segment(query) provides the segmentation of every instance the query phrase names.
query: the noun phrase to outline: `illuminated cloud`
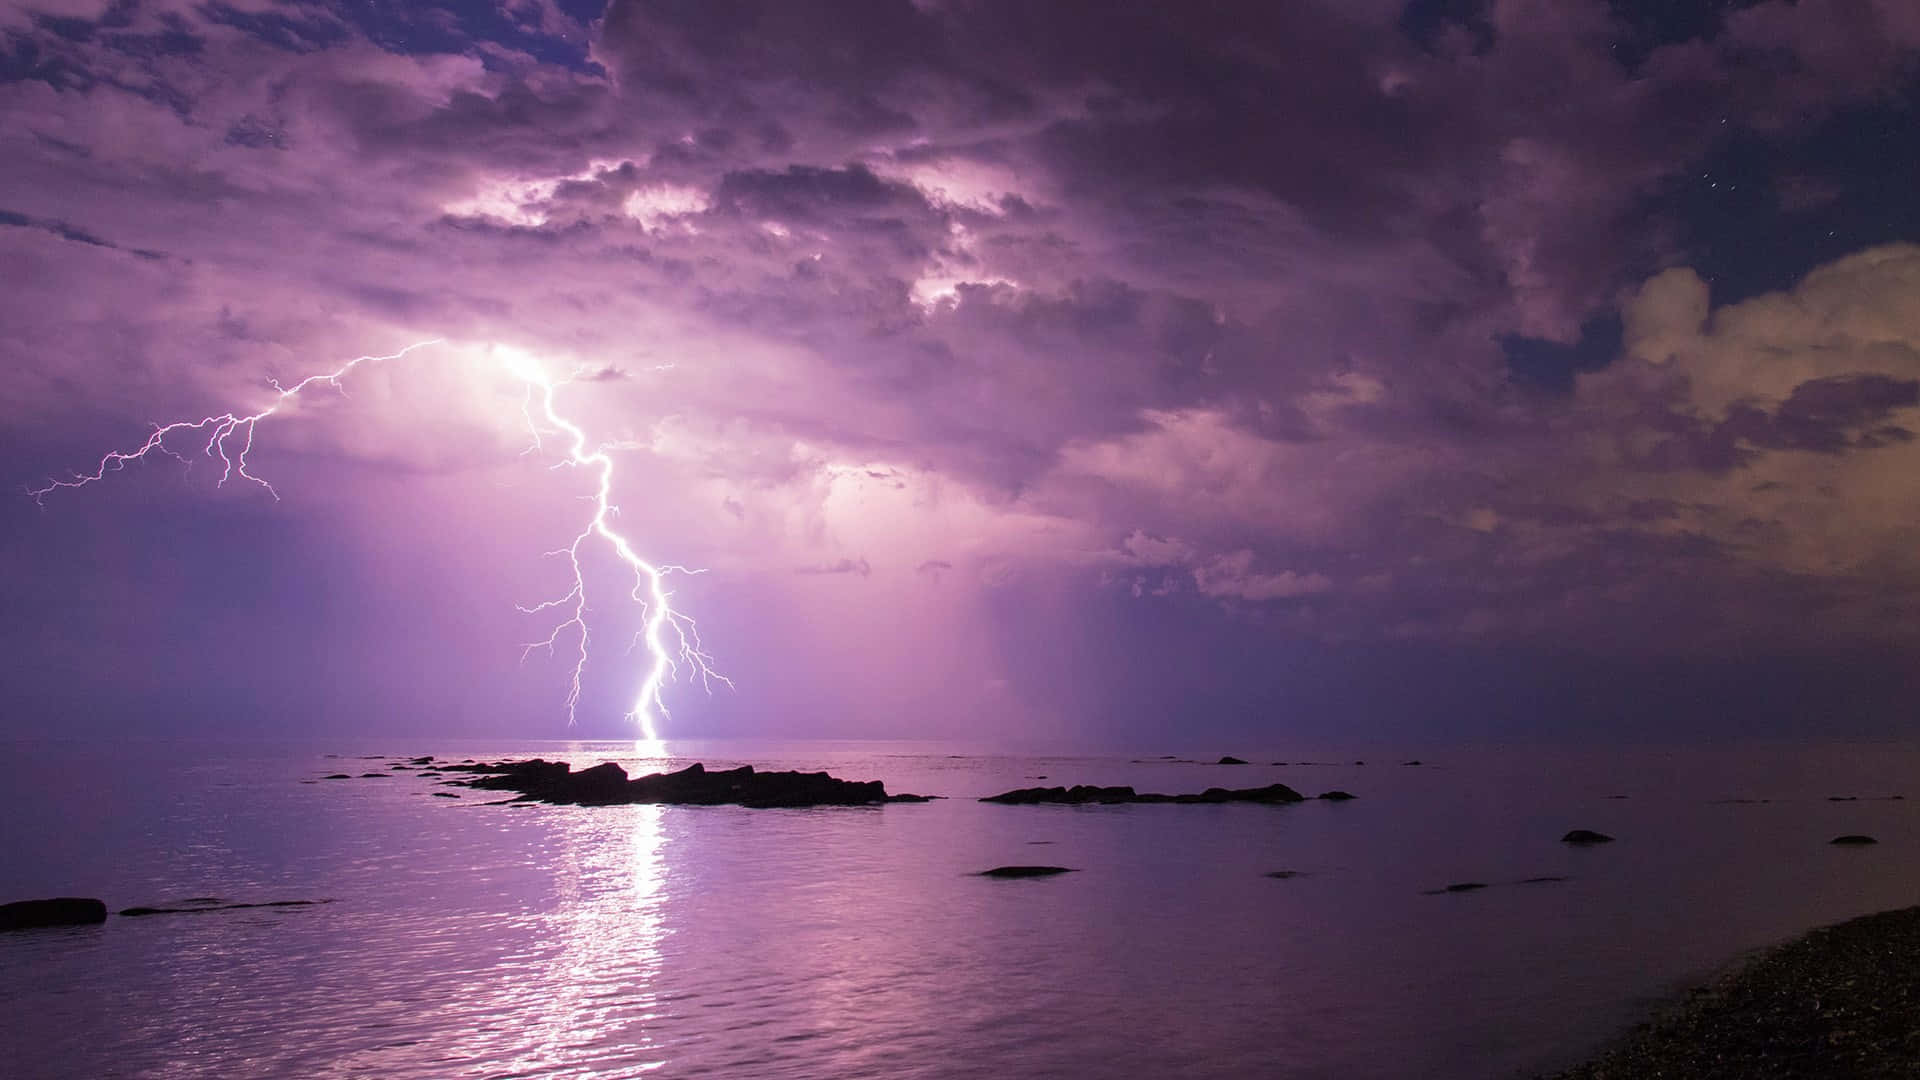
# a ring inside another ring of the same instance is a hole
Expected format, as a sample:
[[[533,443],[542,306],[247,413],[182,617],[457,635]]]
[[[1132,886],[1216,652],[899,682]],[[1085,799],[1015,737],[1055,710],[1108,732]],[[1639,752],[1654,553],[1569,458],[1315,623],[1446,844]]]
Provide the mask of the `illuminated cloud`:
[[[293,657],[351,640],[368,655],[297,695],[315,718],[402,702],[466,717],[530,716],[553,688],[473,659],[518,653],[512,606],[550,583],[508,567],[563,542],[569,507],[525,449],[515,387],[473,382],[472,356],[497,343],[584,373],[560,392],[596,440],[620,455],[621,522],[670,560],[713,569],[682,588],[743,691],[689,709],[718,730],[799,714],[777,687],[807,686],[809,717],[857,717],[882,733],[945,692],[1021,723],[1091,711],[1104,672],[1191,640],[1253,633],[1268,652],[1359,642],[1557,648],[1569,655],[1905,642],[1916,635],[1916,255],[1875,226],[1823,126],[1904,99],[1920,27],[1895,0],[1747,4],[1682,35],[1643,31],[1603,0],[1482,5],[1233,4],[1196,10],[1068,2],[1020,6],[859,0],[825,18],[779,2],[676,6],[617,0],[595,21],[569,5],[517,0],[486,24],[450,8],[47,2],[0,15],[10,65],[0,86],[0,318],[0,431],[22,484],[87,464],[160,418],[247,408],[317,363],[444,336],[461,348],[280,417],[271,462],[288,498],[276,509],[186,483],[189,504],[291,542],[186,545],[168,588],[116,538],[147,524],[158,495],[117,491],[71,516],[9,520],[4,594],[17,610],[62,611],[59,633],[8,637],[24,671],[87,666],[58,641],[116,640],[114,660],[163,648],[99,615],[125,594],[133,622],[203,625],[211,647],[259,651],[260,683],[236,686],[236,701],[277,703]],[[1773,153],[1780,167],[1757,180],[1759,256],[1708,249],[1728,162]],[[126,702],[216,681],[185,648],[123,675]],[[231,565],[260,567],[270,604],[194,587]],[[1512,340],[1579,357],[1530,384],[1502,350]],[[884,694],[857,647],[904,624]],[[39,578],[65,575],[79,602],[56,606]],[[442,628],[432,648],[400,637],[408,619]],[[19,675],[21,700],[68,692]],[[1610,318],[1619,343],[1578,350]]]

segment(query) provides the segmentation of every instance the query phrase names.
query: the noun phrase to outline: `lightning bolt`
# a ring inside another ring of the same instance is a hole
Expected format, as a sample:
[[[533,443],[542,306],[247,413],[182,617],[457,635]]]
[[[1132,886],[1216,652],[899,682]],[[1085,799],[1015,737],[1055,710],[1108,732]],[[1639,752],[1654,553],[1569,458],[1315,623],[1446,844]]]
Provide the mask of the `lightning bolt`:
[[[665,684],[687,670],[710,694],[715,681],[732,688],[732,681],[715,670],[693,619],[674,608],[666,579],[670,573],[697,574],[705,571],[647,561],[615,526],[620,511],[612,496],[616,462],[606,445],[593,445],[585,430],[562,414],[557,399],[559,389],[596,373],[582,370],[564,379],[550,379],[530,355],[498,346],[491,352],[523,387],[522,412],[532,437],[529,454],[546,451],[545,435],[561,435],[566,449],[554,469],[579,468],[594,475],[590,516],[569,545],[546,554],[568,560],[572,585],[562,596],[517,610],[529,615],[558,612],[566,615],[543,640],[527,644],[521,659],[543,648],[551,655],[570,637],[576,649],[565,703],[570,727],[574,722],[590,651],[591,632],[583,549],[597,539],[604,542],[634,577],[629,597],[641,610],[642,624],[627,653],[644,647],[649,661],[628,714],[648,743],[657,743],[656,721],[670,717],[664,695]],[[132,463],[160,454],[191,465],[193,461],[168,445],[168,440],[189,432],[205,435],[198,453],[222,464],[217,488],[237,478],[259,485],[277,501],[280,495],[270,482],[248,470],[258,425],[307,390],[322,385],[344,393],[343,380],[362,365],[399,360],[420,349],[445,343],[431,338],[389,354],[359,356],[328,372],[312,375],[288,386],[269,381],[276,395],[264,409],[248,414],[231,411],[159,425],[136,448],[105,453],[92,471],[27,489],[42,507],[48,494],[100,482]]]

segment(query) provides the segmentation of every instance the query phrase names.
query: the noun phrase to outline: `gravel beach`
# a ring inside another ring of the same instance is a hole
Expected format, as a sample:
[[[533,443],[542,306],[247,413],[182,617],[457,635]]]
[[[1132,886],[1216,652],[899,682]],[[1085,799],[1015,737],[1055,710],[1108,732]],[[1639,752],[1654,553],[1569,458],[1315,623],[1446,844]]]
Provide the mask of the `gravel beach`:
[[[1866,916],[1821,929],[1770,950],[1715,982],[1698,989],[1622,1039],[1594,1060],[1558,1075],[1559,1080],[1624,1080],[1628,1078],[1744,1078],[1920,1078],[1920,906]]]

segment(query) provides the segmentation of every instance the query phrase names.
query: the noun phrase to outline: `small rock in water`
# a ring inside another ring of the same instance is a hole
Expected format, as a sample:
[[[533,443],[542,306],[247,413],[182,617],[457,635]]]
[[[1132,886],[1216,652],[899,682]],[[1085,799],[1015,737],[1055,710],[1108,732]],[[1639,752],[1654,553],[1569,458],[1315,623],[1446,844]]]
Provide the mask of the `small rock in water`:
[[[343,780],[352,778],[349,774],[341,773],[334,773],[323,777],[323,779],[332,780]]]
[[[1026,878],[1050,876],[1076,871],[1070,868],[1052,866],[1012,865],[998,867],[983,871],[978,875],[995,878]]]
[[[1322,800],[1335,801],[1345,801],[1355,799],[1357,796],[1342,790],[1332,790],[1321,794],[1317,797]]]
[[[1850,796],[1831,796],[1827,797],[1827,801],[1839,802],[1844,801],[1858,801],[1858,796],[1848,795]]]
[[[0,905],[0,931],[63,926],[96,924],[106,921],[106,908],[104,902],[94,898],[59,897],[20,901]]]
[[[1587,845],[1613,842],[1615,838],[1609,835],[1585,829],[1576,829],[1568,832],[1561,839],[1563,843],[1582,845]]]
[[[1870,836],[1859,834],[1848,834],[1836,837],[1829,843],[1834,845],[1857,846],[1872,845],[1877,843],[1876,839]]]
[[[1564,882],[1569,880],[1566,876],[1547,875],[1545,876],[1539,876],[1522,879],[1521,884],[1531,884]]]
[[[365,772],[360,774],[361,778],[390,778],[391,774],[379,772]]]
[[[1440,892],[1447,893],[1456,893],[1472,891],[1486,888],[1488,884],[1480,882],[1463,882],[1446,885]]]
[[[1418,759],[1414,759],[1401,763],[1405,766],[1419,766],[1424,763]]]
[[[1283,880],[1303,876],[1303,872],[1294,870],[1277,870],[1268,872],[1264,876],[1271,878]]]
[[[1217,763],[1221,765],[1244,765],[1249,763],[1245,760],[1234,756],[1228,755],[1220,758]]]
[[[432,797],[446,798],[451,799],[459,799],[461,795],[454,793],[438,792],[430,793]]]
[[[120,910],[118,914],[124,917],[137,917],[160,914],[197,913],[227,910],[281,907],[295,907],[312,906],[331,902],[326,900],[289,900],[243,903],[215,903],[207,907],[212,898],[195,898],[181,902],[197,904],[193,907],[138,906]]]

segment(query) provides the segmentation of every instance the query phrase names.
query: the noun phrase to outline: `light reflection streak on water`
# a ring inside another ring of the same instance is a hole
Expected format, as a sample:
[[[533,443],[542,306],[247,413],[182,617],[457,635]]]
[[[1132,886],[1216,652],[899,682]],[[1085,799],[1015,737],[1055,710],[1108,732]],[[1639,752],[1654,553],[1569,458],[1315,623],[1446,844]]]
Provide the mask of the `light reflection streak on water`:
[[[597,1060],[618,1065],[594,1075],[639,1075],[667,1064],[660,1038],[661,994],[669,876],[666,807],[640,804],[610,813],[605,809],[567,810],[556,874],[556,908],[544,921],[543,932],[554,951],[539,973],[543,991],[522,1012],[524,1057],[507,1071],[536,1071],[560,1061]]]

